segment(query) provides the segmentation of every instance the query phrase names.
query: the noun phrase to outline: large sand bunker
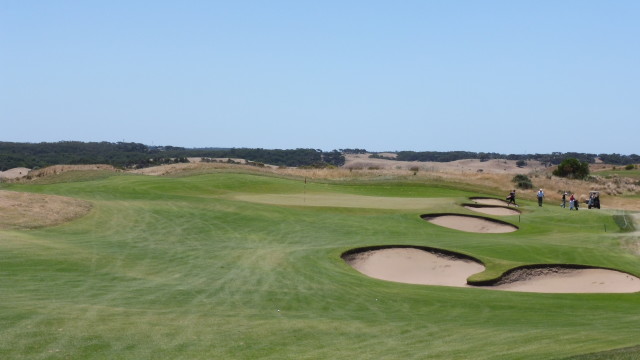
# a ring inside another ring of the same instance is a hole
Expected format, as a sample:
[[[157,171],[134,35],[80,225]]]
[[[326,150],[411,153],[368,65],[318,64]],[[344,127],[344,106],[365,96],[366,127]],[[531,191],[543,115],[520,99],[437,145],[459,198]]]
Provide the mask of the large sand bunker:
[[[476,273],[484,271],[484,267],[479,261],[464,255],[432,248],[408,246],[380,246],[347,251],[342,256],[345,262],[364,275],[378,279],[402,283],[462,287],[479,287],[494,290],[547,293],[629,293],[640,292],[640,278],[614,270],[581,266],[559,265],[537,265],[513,269],[495,281],[478,286],[469,284],[467,278]]]
[[[513,208],[503,206],[499,206],[479,204],[464,204],[464,208],[474,211],[490,215],[501,216],[505,216],[516,215],[520,214],[520,211]]]
[[[373,248],[362,251],[358,250],[344,254],[343,258],[347,263],[360,272],[370,277],[390,281],[414,284],[455,286],[462,287],[468,286],[466,279],[473,274],[484,271],[484,266],[479,262],[441,252],[436,252],[432,249],[413,247],[391,247],[389,248]]]
[[[427,214],[421,215],[421,218],[429,222],[437,225],[462,231],[480,233],[503,233],[512,232],[518,230],[518,227],[509,223],[502,221],[478,216],[455,214],[444,213],[442,214]]]

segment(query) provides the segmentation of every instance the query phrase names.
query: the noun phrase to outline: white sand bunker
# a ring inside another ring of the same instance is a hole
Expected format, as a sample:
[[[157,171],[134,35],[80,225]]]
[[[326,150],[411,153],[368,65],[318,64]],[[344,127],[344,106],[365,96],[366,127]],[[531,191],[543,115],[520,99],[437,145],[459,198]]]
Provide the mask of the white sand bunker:
[[[477,204],[468,204],[463,207],[476,212],[492,215],[499,216],[505,216],[516,215],[520,214],[520,211],[512,208],[501,206],[483,205]]]
[[[525,292],[556,293],[634,293],[640,291],[640,278],[629,274],[613,270],[598,268],[575,268],[559,266],[545,266],[547,267],[524,268],[516,269],[509,272],[494,285],[490,286],[491,289]]]
[[[450,253],[435,249],[406,246],[396,247],[376,247],[350,250],[342,255],[345,262],[364,275],[378,279],[402,283],[462,287],[474,287],[492,290],[545,293],[631,293],[640,292],[640,278],[626,273],[608,269],[561,265],[541,265],[515,269],[508,272],[495,283],[481,286],[467,284],[467,278],[474,274],[484,271],[485,267],[479,261],[461,254]]]
[[[455,214],[425,214],[420,217],[431,223],[441,226],[466,232],[483,233],[506,233],[518,230],[518,227],[503,221],[476,216]]]
[[[381,248],[345,254],[343,258],[347,263],[360,272],[370,277],[378,279],[411,284],[438,285],[461,287],[467,287],[467,278],[473,274],[484,271],[484,266],[478,262],[453,256],[412,247],[395,247],[393,248]]]
[[[470,200],[471,200],[478,204],[488,205],[501,206],[505,206],[509,203],[507,201],[495,198],[474,197],[470,198]]]

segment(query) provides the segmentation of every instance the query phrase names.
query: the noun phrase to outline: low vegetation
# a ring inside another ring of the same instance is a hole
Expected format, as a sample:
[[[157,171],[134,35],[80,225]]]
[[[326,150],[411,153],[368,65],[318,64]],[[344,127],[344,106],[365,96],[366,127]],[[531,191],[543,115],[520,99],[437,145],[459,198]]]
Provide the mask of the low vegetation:
[[[531,189],[533,188],[533,184],[531,180],[527,175],[522,174],[518,174],[513,177],[512,181],[516,186],[517,188],[522,189]]]

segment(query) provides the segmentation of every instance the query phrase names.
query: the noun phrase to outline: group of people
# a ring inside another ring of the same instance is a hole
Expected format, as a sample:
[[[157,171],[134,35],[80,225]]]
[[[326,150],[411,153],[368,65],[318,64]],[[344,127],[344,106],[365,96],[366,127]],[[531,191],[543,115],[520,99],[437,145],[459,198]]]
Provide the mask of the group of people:
[[[580,201],[575,198],[574,194],[571,194],[569,198],[570,210],[579,210],[579,202]],[[566,208],[566,196],[569,194],[565,191],[562,196],[562,202],[560,206],[563,208]]]
[[[518,206],[515,201],[516,197],[516,191],[514,188],[509,194],[506,199],[507,201],[507,205],[508,207],[511,203],[512,204],[517,207]],[[544,195],[544,193],[542,189],[540,189],[537,194],[538,202],[538,206],[542,206]]]
[[[579,200],[575,198],[574,194],[570,194],[569,200],[570,210],[579,210]],[[516,203],[516,191],[514,188],[509,194],[506,199],[507,201],[507,206],[511,205],[518,206]],[[543,200],[545,196],[543,189],[539,189],[536,195],[538,200],[538,206],[542,207],[543,203]],[[562,202],[560,206],[564,209],[566,206],[566,196],[569,194],[565,191],[562,196]]]

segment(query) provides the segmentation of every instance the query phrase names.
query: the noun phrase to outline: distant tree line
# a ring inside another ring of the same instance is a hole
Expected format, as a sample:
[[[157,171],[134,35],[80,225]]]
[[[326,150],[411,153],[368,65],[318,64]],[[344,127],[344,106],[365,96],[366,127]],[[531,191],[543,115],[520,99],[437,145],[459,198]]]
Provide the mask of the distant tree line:
[[[188,162],[187,157],[210,158],[242,158],[252,162],[258,162],[272,165],[297,167],[302,166],[310,166],[321,167],[330,165],[339,166],[344,165],[345,159],[341,152],[335,150],[328,152],[312,149],[276,150],[240,148],[225,149],[215,148],[194,148],[190,149],[170,146],[149,146],[138,143],[127,143],[63,141],[48,143],[30,143],[0,142],[0,172],[17,167],[38,168],[60,164],[76,165],[81,164],[108,164],[122,168],[142,168],[155,165],[180,162]]]
[[[566,153],[558,152],[554,152],[550,154],[507,154],[476,152],[459,151],[441,152],[429,151],[425,152],[403,151],[399,151],[395,157],[385,157],[378,154],[371,155],[371,157],[402,161],[443,162],[447,162],[466,159],[478,159],[481,161],[487,161],[491,159],[501,159],[521,161],[536,160],[541,162],[549,166],[558,165],[564,160],[568,158],[572,158],[591,164],[595,163],[595,159],[599,158],[604,162],[608,164],[623,165],[640,163],[640,156],[634,154],[630,155],[610,154],[599,154],[568,152]]]
[[[363,154],[367,153],[367,150],[363,149],[359,149],[355,148],[357,149],[340,149],[340,153],[341,152],[344,154]]]
[[[17,167],[38,168],[60,164],[108,164],[122,168],[141,168],[155,165],[180,162],[187,162],[189,157],[204,158],[241,158],[251,162],[292,167],[313,167],[342,166],[345,162],[344,154],[363,154],[368,152],[364,149],[343,149],[324,152],[318,149],[290,149],[286,150],[254,148],[188,148],[169,146],[150,146],[138,143],[115,142],[95,142],[61,141],[63,142],[34,143],[0,142],[0,172]],[[373,153],[372,157],[403,161],[425,161],[446,162],[465,159],[478,159],[482,161],[493,159],[503,159],[520,161],[537,160],[548,166],[558,165],[567,158],[573,158],[593,165],[597,156],[605,163],[617,165],[640,164],[640,156],[636,155],[575,153],[571,152],[566,153],[556,152],[549,154],[529,154],[525,155],[459,151],[442,152],[428,151],[424,152],[400,151],[395,158],[387,157]]]

